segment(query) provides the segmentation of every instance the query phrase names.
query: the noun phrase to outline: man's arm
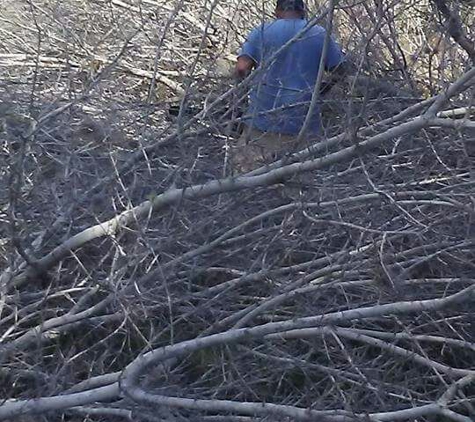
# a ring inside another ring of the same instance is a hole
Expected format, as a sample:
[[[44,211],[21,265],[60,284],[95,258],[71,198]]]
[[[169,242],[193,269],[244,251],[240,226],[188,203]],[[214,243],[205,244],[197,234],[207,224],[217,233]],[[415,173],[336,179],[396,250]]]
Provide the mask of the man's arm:
[[[235,67],[234,76],[238,82],[245,79],[256,66],[260,57],[261,43],[261,33],[259,28],[252,30],[249,34],[240,51],[238,57]]]
[[[325,59],[325,70],[329,73],[329,77],[327,81],[323,83],[320,89],[320,95],[323,95],[330,91],[335,84],[347,77],[350,72],[350,64],[347,57],[343,53],[340,47],[333,38],[330,38],[328,48]]]
[[[249,57],[250,56],[243,55],[238,57],[235,67],[234,77],[239,81],[244,79],[249,75],[253,68],[254,68],[255,64],[254,60]]]
[[[344,61],[337,65],[329,69],[328,68],[329,76],[328,80],[323,83],[320,90],[320,94],[323,95],[329,92],[335,84],[336,84],[340,81],[345,79],[350,73],[350,67],[351,67],[347,61]]]

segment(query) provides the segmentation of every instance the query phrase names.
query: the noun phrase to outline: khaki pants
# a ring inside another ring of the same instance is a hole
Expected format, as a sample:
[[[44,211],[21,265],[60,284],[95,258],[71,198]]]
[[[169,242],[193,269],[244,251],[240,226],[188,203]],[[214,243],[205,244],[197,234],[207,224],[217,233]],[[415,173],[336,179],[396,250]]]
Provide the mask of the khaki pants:
[[[257,129],[250,127],[245,127],[243,132],[236,144],[232,149],[231,158],[234,169],[239,173],[244,173],[249,172],[266,164],[268,164],[280,158],[286,153],[291,153],[297,151],[299,146],[297,140],[297,135],[288,135],[270,132],[263,132]]]

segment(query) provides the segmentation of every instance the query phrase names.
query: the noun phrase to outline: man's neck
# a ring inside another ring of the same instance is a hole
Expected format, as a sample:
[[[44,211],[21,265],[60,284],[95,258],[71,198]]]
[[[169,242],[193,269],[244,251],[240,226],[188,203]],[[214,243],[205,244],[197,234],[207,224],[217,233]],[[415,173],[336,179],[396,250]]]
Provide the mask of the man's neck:
[[[284,12],[279,12],[277,15],[277,19],[303,19],[304,17],[301,12],[291,11],[282,11]]]

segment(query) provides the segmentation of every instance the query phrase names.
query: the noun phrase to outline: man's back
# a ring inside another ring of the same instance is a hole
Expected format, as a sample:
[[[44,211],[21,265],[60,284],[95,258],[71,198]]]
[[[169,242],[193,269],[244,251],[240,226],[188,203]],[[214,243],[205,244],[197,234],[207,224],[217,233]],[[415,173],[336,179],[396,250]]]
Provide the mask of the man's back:
[[[252,31],[242,49],[240,56],[248,56],[256,63],[256,67],[261,68],[253,83],[253,87],[251,91],[248,124],[263,131],[291,134],[299,133],[308,110],[308,105],[315,85],[322,53],[326,31],[321,27],[315,26],[305,31],[308,22],[303,19],[278,19],[259,26]],[[327,69],[337,66],[343,59],[341,51],[335,42],[331,39],[326,56],[325,65]],[[319,116],[319,110],[315,110],[309,130],[310,133],[317,133],[320,127]],[[303,30],[306,32],[302,36],[295,40],[272,60],[274,54]]]

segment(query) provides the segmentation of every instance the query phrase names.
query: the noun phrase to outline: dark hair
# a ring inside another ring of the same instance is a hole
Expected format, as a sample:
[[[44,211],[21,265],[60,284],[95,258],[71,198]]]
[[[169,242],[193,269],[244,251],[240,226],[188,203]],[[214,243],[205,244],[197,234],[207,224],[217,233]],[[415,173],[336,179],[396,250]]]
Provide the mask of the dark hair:
[[[293,11],[304,12],[305,10],[304,0],[277,0],[277,3],[276,8],[283,11]]]

